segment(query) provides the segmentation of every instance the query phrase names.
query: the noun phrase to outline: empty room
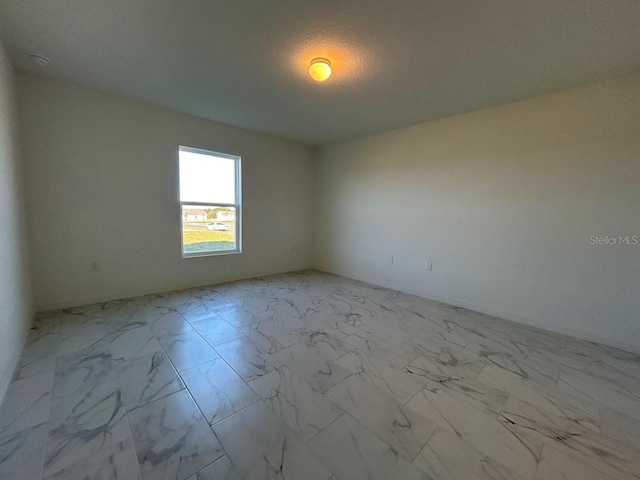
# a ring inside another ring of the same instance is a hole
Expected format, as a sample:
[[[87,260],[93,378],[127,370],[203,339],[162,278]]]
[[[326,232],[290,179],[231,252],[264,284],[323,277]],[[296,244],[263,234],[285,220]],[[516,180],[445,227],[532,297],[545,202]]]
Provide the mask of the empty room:
[[[0,480],[640,480],[640,1],[636,0],[269,0],[0,0]]]

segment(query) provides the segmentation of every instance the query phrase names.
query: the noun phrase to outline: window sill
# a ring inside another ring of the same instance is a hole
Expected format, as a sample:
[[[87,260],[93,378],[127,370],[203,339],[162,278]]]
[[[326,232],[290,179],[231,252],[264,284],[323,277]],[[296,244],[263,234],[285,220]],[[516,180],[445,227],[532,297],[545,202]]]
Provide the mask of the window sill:
[[[192,253],[182,253],[182,259],[192,258],[205,257],[214,256],[233,255],[242,253],[241,250],[229,250],[227,251],[214,251],[210,252]]]

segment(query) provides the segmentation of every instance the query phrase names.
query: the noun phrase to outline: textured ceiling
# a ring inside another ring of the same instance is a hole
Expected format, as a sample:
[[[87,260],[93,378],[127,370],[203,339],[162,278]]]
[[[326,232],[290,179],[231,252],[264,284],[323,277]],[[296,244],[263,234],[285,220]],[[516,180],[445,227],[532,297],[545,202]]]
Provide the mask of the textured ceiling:
[[[360,136],[529,97],[640,69],[640,0],[287,0],[0,0],[0,36],[15,65],[133,97],[188,113],[316,145]],[[306,71],[309,61],[318,55],[331,59],[335,74],[323,84],[312,82]],[[33,51],[51,58],[53,64],[40,71],[25,55]]]

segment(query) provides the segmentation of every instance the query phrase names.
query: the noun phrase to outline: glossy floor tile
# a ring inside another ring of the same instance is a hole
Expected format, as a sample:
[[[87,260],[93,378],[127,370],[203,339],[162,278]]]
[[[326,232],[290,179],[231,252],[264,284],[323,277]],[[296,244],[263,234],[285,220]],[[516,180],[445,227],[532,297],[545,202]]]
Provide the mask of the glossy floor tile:
[[[223,456],[224,453],[218,441],[187,391],[182,390],[132,411],[129,415],[133,439],[143,477],[153,479],[176,478],[187,478]]]
[[[130,431],[125,409],[117,383],[103,385],[85,396],[71,395],[52,399],[44,461],[44,475],[51,475],[80,461],[95,455],[103,450],[126,440],[130,437]]]
[[[122,400],[127,410],[132,410],[185,388],[183,382],[178,376],[165,353],[161,351],[149,355],[137,357],[117,364],[117,369],[119,384],[122,394]]]
[[[45,477],[45,480],[83,480],[88,478],[93,479],[126,479],[137,480],[141,479],[140,468],[132,440],[128,440],[118,443],[110,447],[102,449],[98,452],[79,461],[49,476]]]
[[[209,424],[214,424],[241,410],[257,401],[259,397],[226,363],[221,357],[209,362],[181,372],[182,377]]]
[[[242,337],[242,334],[220,317],[218,316],[198,321],[193,323],[192,326],[199,334],[203,336],[208,343],[213,346],[230,341],[231,340]]]
[[[227,456],[226,456],[219,459],[190,478],[190,480],[241,480],[241,478],[237,471]]]
[[[273,409],[284,422],[302,438],[306,440],[312,437],[334,421],[342,414],[343,410],[328,398],[312,389],[310,385],[286,366],[282,366],[273,371],[250,382],[250,386],[264,401],[267,405]]]
[[[195,331],[185,333],[161,340],[161,344],[167,354],[178,371],[182,371],[214,359],[219,356],[211,346]]]
[[[414,459],[436,430],[436,425],[416,411],[402,405],[394,398],[382,392],[376,387],[355,376],[353,376],[336,385],[326,392],[326,396],[333,401],[372,432],[398,452],[410,460]]]
[[[276,365],[285,365],[290,368],[293,372],[311,385],[313,389],[319,392],[324,392],[336,384],[349,377],[351,373],[337,364],[333,362],[314,347],[304,344],[297,343],[289,347],[281,350],[268,357],[268,361]]]
[[[310,447],[336,474],[339,478],[359,480],[375,479],[396,480],[427,480],[426,474],[351,417],[344,415],[308,442]]]
[[[32,327],[0,411],[0,479],[89,479],[296,480],[491,479],[538,480],[561,479],[640,479],[640,357],[635,354],[513,323],[487,315],[312,270],[139,297],[39,314]]]
[[[268,355],[263,355],[252,341],[244,336],[215,346],[215,349],[219,354],[243,380],[247,382],[266,374],[273,370],[273,362],[268,362],[266,359]]]
[[[2,437],[19,431],[48,422],[51,402],[51,393],[54,378],[53,371],[20,379],[11,384],[6,394],[5,400],[0,408],[0,430]]]
[[[484,454],[461,439],[456,435],[438,428],[427,444],[414,460],[414,464],[424,471],[430,479],[467,479],[488,480],[507,479],[520,480],[525,478],[509,469],[493,458]]]
[[[241,477],[248,480],[268,478],[322,480],[329,480],[333,474],[284,423],[267,405],[260,401],[217,424],[213,428]]]
[[[47,424],[41,424],[32,427],[28,427],[18,432],[0,436],[0,477],[4,480],[9,480],[38,479],[42,478],[42,462],[44,451],[47,432]]]

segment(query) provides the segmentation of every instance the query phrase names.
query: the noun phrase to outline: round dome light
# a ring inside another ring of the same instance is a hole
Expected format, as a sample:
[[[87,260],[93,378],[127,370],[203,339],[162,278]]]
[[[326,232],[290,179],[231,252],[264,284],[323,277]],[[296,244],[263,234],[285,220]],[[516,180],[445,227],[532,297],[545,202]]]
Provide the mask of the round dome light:
[[[331,76],[332,72],[331,66],[330,62],[326,59],[322,58],[316,58],[311,61],[309,68],[309,73],[312,78],[318,82],[322,82],[326,80]]]
[[[51,62],[48,58],[41,55],[34,53],[30,53],[29,57],[34,64],[40,67],[44,67],[48,66]]]

